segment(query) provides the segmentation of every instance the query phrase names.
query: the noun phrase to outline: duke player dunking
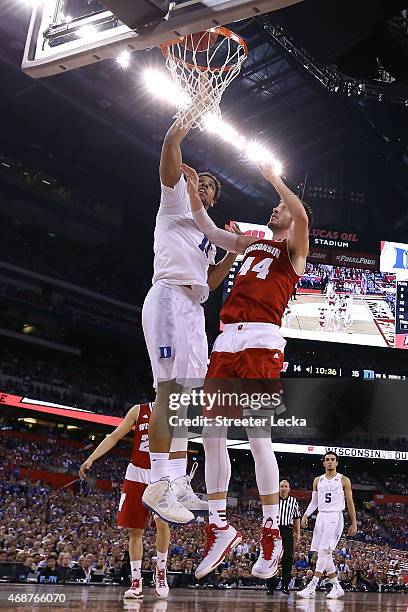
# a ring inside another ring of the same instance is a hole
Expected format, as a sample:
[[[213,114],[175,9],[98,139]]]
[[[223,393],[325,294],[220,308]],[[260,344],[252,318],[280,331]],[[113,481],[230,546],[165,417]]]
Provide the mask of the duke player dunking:
[[[180,394],[192,387],[201,386],[207,369],[208,351],[202,303],[206,301],[209,292],[221,284],[235,260],[235,255],[227,254],[223,260],[215,264],[215,248],[193,220],[186,184],[181,168],[182,159],[181,144],[189,130],[175,122],[167,133],[163,144],[160,163],[161,197],[156,223],[154,238],[154,266],[153,285],[146,297],[143,307],[142,317],[143,329],[151,363],[156,393],[156,398],[150,422],[149,439],[151,467],[151,483],[143,493],[143,503],[166,522],[187,523],[194,519],[194,512],[206,512],[209,506],[195,495],[186,476],[187,431],[179,431],[175,437],[169,423],[169,400],[171,394]],[[200,174],[197,191],[201,206],[208,209],[216,204],[220,191],[220,184],[214,176],[207,172]],[[175,461],[179,463],[178,472],[174,470]]]
[[[338,458],[335,452],[327,452],[324,456],[323,463],[325,470],[325,474],[314,479],[313,486],[312,499],[302,518],[301,524],[303,528],[307,527],[308,517],[318,510],[310,551],[318,552],[316,567],[313,578],[306,588],[296,594],[306,599],[314,597],[317,586],[325,571],[333,586],[327,597],[331,599],[337,599],[345,594],[339,582],[333,559],[333,553],[343,532],[344,525],[343,512],[346,504],[352,522],[347,534],[351,536],[357,534],[357,519],[353,499],[350,479],[337,472]]]
[[[284,312],[296,284],[304,271],[309,247],[309,227],[312,211],[283,182],[270,165],[261,165],[260,172],[275,188],[282,200],[271,215],[268,225],[274,236],[273,240],[258,240],[252,237],[230,235],[216,227],[208,216],[198,197],[198,177],[193,169],[183,166],[183,170],[188,177],[188,187],[194,219],[214,244],[245,254],[240,271],[220,315],[225,328],[214,344],[206,381],[216,379],[223,385],[235,379],[252,380],[251,389],[255,386],[253,379],[279,379],[283,361],[283,352],[286,343],[279,330]],[[196,577],[200,578],[212,571],[221,563],[224,557],[241,539],[241,534],[228,524],[226,518],[226,501],[231,469],[227,448],[227,428],[210,426],[203,428],[203,438],[206,457],[205,475],[209,504],[209,519],[206,555],[196,570]],[[277,573],[282,550],[278,521],[279,507],[279,470],[273,450],[269,425],[265,432],[256,428],[246,428],[255,466],[256,478],[263,511],[260,548],[260,555],[252,570],[253,575],[260,578],[271,578]],[[205,416],[219,416],[213,411]],[[270,416],[265,414],[258,411],[257,416]]]

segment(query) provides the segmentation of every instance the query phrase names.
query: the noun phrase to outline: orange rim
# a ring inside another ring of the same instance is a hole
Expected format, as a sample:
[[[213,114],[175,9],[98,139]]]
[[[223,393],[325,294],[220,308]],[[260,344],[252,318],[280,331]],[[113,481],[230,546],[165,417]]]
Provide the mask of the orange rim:
[[[212,28],[205,32],[213,32],[232,40],[244,49],[245,58],[241,61],[244,61],[248,55],[248,47],[244,39],[234,32],[221,26]],[[185,62],[180,58],[174,57],[174,60],[179,63],[184,65],[190,69],[197,69],[204,72],[209,70],[213,72],[228,72],[237,66],[237,62],[231,65],[214,67],[202,66],[192,64]],[[169,47],[175,44],[182,44],[187,37],[187,36],[174,39],[160,46],[161,51],[166,58],[169,56]]]

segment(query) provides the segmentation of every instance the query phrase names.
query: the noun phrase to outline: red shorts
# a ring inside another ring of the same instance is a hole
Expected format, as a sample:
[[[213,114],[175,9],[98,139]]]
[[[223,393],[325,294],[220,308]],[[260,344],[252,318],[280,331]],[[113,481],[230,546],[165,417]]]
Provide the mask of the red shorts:
[[[248,395],[281,393],[280,374],[283,366],[284,356],[283,350],[286,343],[279,333],[278,329],[275,325],[254,323],[225,325],[223,334],[217,338],[210,359],[210,363],[205,382],[204,389],[206,393],[237,393]],[[224,403],[223,407],[216,403],[211,410],[204,406],[203,414],[208,417],[223,416],[238,418],[242,412],[242,406],[231,406]]]
[[[148,484],[125,479],[124,482],[123,491],[120,500],[116,522],[118,526],[130,528],[144,529],[149,515],[149,509],[144,506],[142,502],[142,496]]]
[[[247,379],[273,379],[280,378],[280,373],[283,367],[284,355],[279,349],[253,348],[247,348],[236,353],[224,352],[214,352],[211,354],[209,367],[207,374],[207,378],[216,379],[236,378]]]

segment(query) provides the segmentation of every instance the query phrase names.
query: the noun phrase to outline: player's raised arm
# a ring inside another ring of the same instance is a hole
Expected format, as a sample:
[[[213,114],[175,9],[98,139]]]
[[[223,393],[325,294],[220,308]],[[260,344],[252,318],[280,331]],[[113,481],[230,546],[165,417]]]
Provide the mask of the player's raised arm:
[[[304,264],[309,250],[309,218],[304,205],[300,199],[287,187],[281,178],[275,171],[273,164],[259,164],[259,169],[264,178],[272,184],[278,193],[282,202],[286,207],[293,219],[293,222],[288,240],[288,247],[292,263],[296,271],[303,273]]]
[[[232,253],[228,252],[224,258],[215,264],[209,266],[208,275],[208,284],[210,291],[215,290],[222,283],[229,272],[236,259],[236,253]],[[225,230],[230,233],[234,233],[236,235],[241,236],[243,235],[237,223],[234,223],[232,227],[225,225]]]
[[[191,127],[182,127],[180,123],[176,120],[169,129],[165,137],[162,148],[159,169],[161,183],[167,187],[174,188],[180,179],[182,174],[181,167],[182,160],[181,143],[188,133]]]
[[[211,219],[207,213],[200,198],[198,190],[199,180],[197,172],[192,168],[185,164],[181,164],[181,169],[187,179],[187,188],[190,200],[192,216],[197,226],[205,235],[211,243],[231,253],[239,253],[243,254],[248,246],[254,243],[258,239],[253,237],[240,235],[218,228]]]
[[[353,499],[351,483],[350,478],[343,476],[342,479],[342,483],[348,512],[350,516],[351,520],[351,525],[348,531],[348,535],[352,536],[357,534],[357,523],[356,512]]]
[[[80,479],[86,478],[86,471],[90,469],[94,461],[98,459],[114,447],[125,435],[129,433],[137,421],[139,414],[140,406],[137,404],[130,409],[121,423],[116,429],[106,436],[104,440],[101,442],[93,452],[80,467],[79,472]]]
[[[318,477],[316,477],[313,482],[312,498],[303,516],[301,521],[301,525],[304,529],[308,524],[308,517],[312,515],[316,511],[318,507],[318,493],[317,491]]]

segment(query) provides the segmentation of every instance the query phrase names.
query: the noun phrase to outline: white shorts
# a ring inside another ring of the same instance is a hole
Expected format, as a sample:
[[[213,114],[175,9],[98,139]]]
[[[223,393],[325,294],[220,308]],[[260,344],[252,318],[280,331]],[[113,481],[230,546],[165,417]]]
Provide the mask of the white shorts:
[[[144,302],[142,313],[142,323],[147,347],[151,363],[155,389],[160,382],[175,380],[178,384],[191,388],[201,386],[207,370],[208,354],[208,347],[205,329],[204,311],[198,299],[192,299],[189,294],[193,295],[192,291],[186,287],[157,282],[149,291]]]
[[[315,525],[310,549],[311,551],[328,550],[334,551],[341,537],[344,527],[344,520],[343,513],[339,511],[334,511],[332,512],[320,512],[318,513]]]
[[[286,341],[280,333],[280,329],[277,325],[268,323],[246,322],[242,323],[225,324],[223,327],[223,333],[218,336],[213,347],[213,352],[226,352],[237,353],[249,348],[278,349],[283,353],[286,345]]]

